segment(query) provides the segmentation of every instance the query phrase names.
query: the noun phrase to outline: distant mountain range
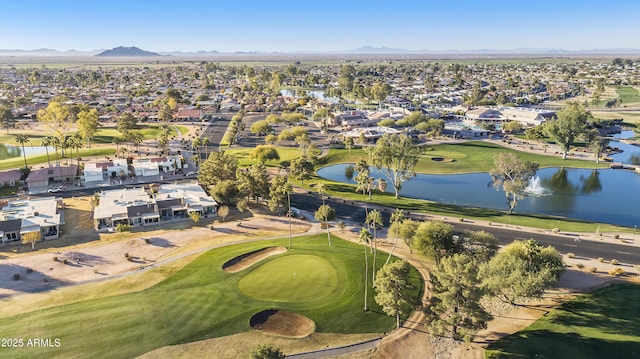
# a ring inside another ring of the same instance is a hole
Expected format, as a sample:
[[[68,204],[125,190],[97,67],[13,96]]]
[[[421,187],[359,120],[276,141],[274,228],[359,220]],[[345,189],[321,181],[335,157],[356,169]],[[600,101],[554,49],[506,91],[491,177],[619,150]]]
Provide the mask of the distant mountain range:
[[[365,46],[354,49],[339,51],[319,51],[311,50],[292,52],[267,52],[241,51],[230,53],[225,53],[213,50],[190,52],[175,51],[169,52],[156,52],[146,51],[134,46],[130,47],[121,46],[108,50],[79,51],[73,50],[61,51],[45,48],[31,50],[15,49],[0,49],[0,56],[32,57],[49,56],[74,56],[78,57],[85,56],[114,57],[155,57],[159,56],[194,57],[213,56],[218,55],[277,54],[283,55],[290,54],[373,54],[377,55],[420,54],[465,54],[478,55],[482,54],[507,55],[529,54],[536,55],[577,55],[594,54],[607,55],[630,54],[640,54],[640,49],[626,48],[593,49],[583,50],[568,50],[548,48],[522,48],[503,50],[505,49],[482,49],[460,50],[455,49],[443,50],[430,50],[426,49],[416,50],[410,50],[398,48]]]
[[[126,47],[120,46],[115,48],[101,52],[95,55],[101,57],[146,57],[161,56],[160,54],[153,52],[143,50],[137,47]]]

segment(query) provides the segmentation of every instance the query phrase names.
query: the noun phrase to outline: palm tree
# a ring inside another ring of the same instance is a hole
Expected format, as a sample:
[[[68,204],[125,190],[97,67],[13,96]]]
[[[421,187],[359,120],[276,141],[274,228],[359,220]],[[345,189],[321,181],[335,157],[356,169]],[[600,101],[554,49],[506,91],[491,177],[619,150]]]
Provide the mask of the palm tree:
[[[325,200],[324,195],[327,191],[327,187],[325,183],[326,182],[319,182],[314,186],[316,190],[321,196],[323,203],[324,206],[325,204]]]
[[[60,166],[60,162],[58,154],[58,148],[62,147],[61,146],[61,142],[59,138],[60,137],[51,137],[51,146],[53,146],[55,151],[56,163],[59,168]]]
[[[206,137],[202,137],[201,140],[201,146],[203,146],[205,151],[205,158],[208,158],[208,145],[210,144],[210,140]]]
[[[380,211],[373,209],[366,214],[365,222],[373,227],[374,234],[373,237],[373,243],[374,247],[373,252],[373,272],[372,277],[375,282],[375,271],[377,248],[377,226],[383,224],[383,219]]]
[[[48,151],[48,147],[51,146],[52,142],[52,138],[48,136],[46,136],[41,139],[41,146],[44,147],[46,152],[49,168],[51,167],[50,160],[49,152]]]
[[[396,209],[391,215],[390,222],[391,223],[395,224],[395,238],[393,246],[385,263],[385,265],[389,263],[391,257],[397,245],[399,234],[399,228],[401,224],[404,220],[404,211],[400,209]]]
[[[83,140],[82,136],[78,133],[74,133],[70,139],[70,145],[76,150],[76,154],[78,169],[80,166],[80,159],[79,150],[83,145]]]
[[[141,133],[135,132],[130,135],[130,140],[133,145],[135,145],[139,158],[140,156],[140,144],[144,141],[144,137]]]
[[[371,236],[370,232],[364,227],[360,231],[359,236],[359,240],[364,243],[365,266],[365,274],[364,297],[364,310],[367,311],[368,309],[368,263],[367,246],[368,242],[370,245]]]
[[[315,219],[319,221],[324,222],[327,232],[329,248],[333,245],[331,244],[330,227],[328,221],[335,218],[335,210],[331,207],[324,204],[318,208],[314,215]]]
[[[28,168],[26,157],[26,155],[24,145],[26,142],[30,142],[29,136],[24,134],[18,134],[15,136],[16,142],[17,142],[22,145],[22,150],[24,161],[24,167],[25,169]]]
[[[198,137],[196,137],[196,138],[192,140],[192,150],[194,151],[198,158],[199,159],[201,158],[200,153],[200,148],[202,145],[201,139]]]
[[[113,137],[112,141],[113,142],[111,143],[116,145],[116,157],[118,157],[119,149],[119,145],[123,143],[125,141],[120,137]]]

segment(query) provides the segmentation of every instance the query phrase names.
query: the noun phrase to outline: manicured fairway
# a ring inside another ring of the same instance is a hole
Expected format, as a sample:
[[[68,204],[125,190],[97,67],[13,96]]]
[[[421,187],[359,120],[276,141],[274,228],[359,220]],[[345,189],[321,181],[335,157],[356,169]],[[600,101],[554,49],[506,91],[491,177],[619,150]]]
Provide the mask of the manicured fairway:
[[[293,302],[298,303],[323,298],[332,294],[337,288],[337,277],[336,269],[326,260],[319,256],[313,255],[291,255],[280,258],[276,258],[255,268],[250,268],[250,272],[240,280],[238,285],[240,292],[255,299],[279,302]]]
[[[148,289],[139,292],[74,303],[0,319],[0,338],[59,338],[62,345],[54,348],[1,348],[0,357],[13,358],[130,358],[164,346],[250,331],[249,319],[255,314],[266,309],[281,309],[303,315],[314,321],[316,332],[327,333],[381,333],[394,328],[395,318],[384,315],[373,300],[374,290],[368,292],[369,311],[363,311],[364,299],[364,247],[334,237],[332,247],[328,247],[325,234],[294,239],[292,250],[265,259],[238,273],[225,272],[222,268],[224,263],[240,255],[270,246],[287,246],[288,239],[255,242],[215,249],[205,253],[167,279]],[[253,297],[278,281],[276,271],[284,278],[293,276],[295,270],[297,285],[281,282],[280,290],[289,291],[292,296],[270,294],[258,299]],[[410,276],[416,288],[411,293],[417,297],[423,288],[419,273],[413,267]],[[273,274],[270,285],[258,277]],[[317,281],[326,287],[320,288],[308,281]],[[319,295],[308,295],[308,290],[316,290]],[[257,276],[255,280],[244,280],[248,275]],[[378,268],[385,261],[378,260]],[[253,293],[249,296],[242,293]]]
[[[640,286],[631,284],[616,284],[576,298],[553,310],[527,328],[490,345],[484,356],[488,358],[579,358],[583,359],[612,358],[640,358]]]

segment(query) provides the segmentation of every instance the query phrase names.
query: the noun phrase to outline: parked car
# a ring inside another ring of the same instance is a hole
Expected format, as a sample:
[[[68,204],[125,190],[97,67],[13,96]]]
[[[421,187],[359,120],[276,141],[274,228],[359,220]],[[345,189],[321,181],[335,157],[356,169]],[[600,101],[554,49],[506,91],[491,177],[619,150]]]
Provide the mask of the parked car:
[[[63,187],[61,186],[58,186],[50,188],[48,190],[49,193],[58,193],[63,191]]]
[[[185,175],[186,177],[195,176],[199,173],[195,172],[191,171],[192,172],[187,172]]]

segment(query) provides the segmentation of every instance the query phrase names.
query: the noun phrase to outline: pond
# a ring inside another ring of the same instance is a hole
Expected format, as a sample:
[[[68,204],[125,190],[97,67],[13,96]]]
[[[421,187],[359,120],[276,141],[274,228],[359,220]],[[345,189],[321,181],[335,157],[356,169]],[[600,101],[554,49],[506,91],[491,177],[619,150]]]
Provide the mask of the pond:
[[[598,170],[584,169],[546,168],[540,170],[531,182],[528,190],[530,195],[518,203],[514,212],[562,216],[587,221],[608,223],[632,227],[640,224],[640,211],[638,211],[640,200],[640,174],[627,170],[602,169]],[[491,178],[487,172],[455,175],[436,175],[420,174],[404,183],[400,192],[402,196],[455,205],[504,210],[508,209],[505,195],[502,190],[498,191],[491,185]],[[318,172],[318,176],[334,181],[348,183],[356,183],[345,176],[345,169],[350,164],[339,164],[321,168]],[[385,178],[380,172],[372,168],[372,176],[376,178]],[[393,193],[390,184],[386,191]]]
[[[640,165],[640,147],[633,145],[620,141],[612,141],[610,142],[610,146],[619,148],[623,152],[613,155],[609,156],[614,162],[618,162],[628,164]],[[634,132],[626,130],[612,136],[615,139],[626,139],[631,138],[635,136]]]
[[[23,157],[22,148],[23,147],[0,143],[0,160],[18,157]],[[25,143],[24,151],[27,157],[33,155],[46,154],[45,148],[40,146],[29,146]],[[48,148],[50,156],[55,157],[54,152],[54,148],[50,147]]]

